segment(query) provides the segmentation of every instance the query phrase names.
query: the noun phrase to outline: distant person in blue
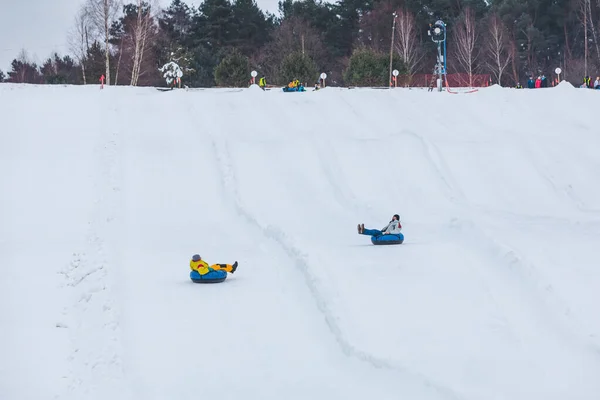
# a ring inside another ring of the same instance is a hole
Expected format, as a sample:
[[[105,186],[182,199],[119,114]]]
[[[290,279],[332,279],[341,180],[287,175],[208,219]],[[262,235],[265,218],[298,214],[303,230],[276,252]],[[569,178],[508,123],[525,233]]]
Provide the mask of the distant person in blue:
[[[395,214],[392,219],[385,227],[380,230],[374,229],[365,229],[364,224],[360,224],[357,226],[359,235],[360,234],[372,236],[378,237],[384,235],[393,234],[397,234],[401,233],[402,225],[401,227],[400,218],[398,214]]]

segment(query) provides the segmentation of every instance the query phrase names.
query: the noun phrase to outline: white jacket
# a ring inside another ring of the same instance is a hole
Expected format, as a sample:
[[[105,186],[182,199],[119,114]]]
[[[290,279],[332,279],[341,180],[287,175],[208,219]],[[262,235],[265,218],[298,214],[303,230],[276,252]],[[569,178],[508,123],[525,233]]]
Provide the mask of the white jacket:
[[[396,234],[401,233],[401,226],[400,221],[392,220],[386,227],[381,230],[385,233],[392,234]]]

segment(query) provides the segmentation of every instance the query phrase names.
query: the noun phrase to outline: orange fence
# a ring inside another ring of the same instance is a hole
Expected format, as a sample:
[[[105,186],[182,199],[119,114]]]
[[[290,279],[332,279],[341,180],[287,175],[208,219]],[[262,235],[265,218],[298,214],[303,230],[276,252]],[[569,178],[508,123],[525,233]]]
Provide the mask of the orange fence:
[[[491,79],[489,74],[482,74],[472,75],[472,79],[469,83],[469,75],[465,73],[457,73],[453,74],[444,75],[447,80],[444,84],[444,86],[455,87],[485,87],[490,85],[490,81]],[[431,85],[433,76],[432,74],[414,74],[411,79],[405,75],[399,75],[397,78],[397,87],[428,87]],[[433,78],[433,86],[436,87],[436,80]]]

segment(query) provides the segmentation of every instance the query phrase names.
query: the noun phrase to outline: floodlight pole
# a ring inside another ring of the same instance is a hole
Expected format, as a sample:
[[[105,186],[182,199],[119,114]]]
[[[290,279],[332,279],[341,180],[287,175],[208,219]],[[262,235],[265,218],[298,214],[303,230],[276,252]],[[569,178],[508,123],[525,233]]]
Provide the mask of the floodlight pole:
[[[397,14],[395,11],[392,15],[393,15],[392,35],[391,38],[390,56],[389,67],[389,88],[393,87],[392,86],[392,68],[393,50],[394,42],[395,30],[395,26]]]
[[[434,71],[434,76],[436,72],[440,83],[438,86],[438,91],[442,92],[442,76],[446,74],[446,24],[441,20],[435,21],[434,28],[430,24],[430,29],[428,33],[431,37],[432,41],[437,44],[437,60],[436,65]],[[442,42],[443,44],[443,57],[442,54]]]

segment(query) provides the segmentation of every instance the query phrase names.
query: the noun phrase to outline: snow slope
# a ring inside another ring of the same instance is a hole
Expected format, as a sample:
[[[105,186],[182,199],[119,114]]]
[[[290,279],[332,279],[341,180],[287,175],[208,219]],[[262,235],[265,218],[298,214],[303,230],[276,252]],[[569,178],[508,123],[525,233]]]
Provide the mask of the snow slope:
[[[257,88],[160,92],[149,88],[52,87],[2,84],[0,88],[0,312],[0,396],[1,400],[52,399],[157,399],[312,399],[519,400],[598,399],[600,395],[600,300],[597,249],[600,237],[600,136],[594,122],[599,94],[565,85],[543,90],[514,90],[491,87],[472,94],[429,93],[417,90],[328,89],[303,93],[264,92]],[[210,263],[239,261],[239,270],[220,285],[199,285],[189,282],[189,258],[196,252]],[[368,237],[357,235],[356,224],[379,229],[396,213],[401,215],[406,241],[402,246],[372,246]]]

